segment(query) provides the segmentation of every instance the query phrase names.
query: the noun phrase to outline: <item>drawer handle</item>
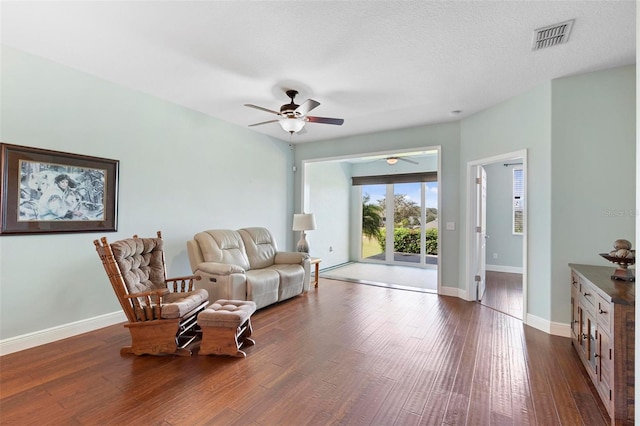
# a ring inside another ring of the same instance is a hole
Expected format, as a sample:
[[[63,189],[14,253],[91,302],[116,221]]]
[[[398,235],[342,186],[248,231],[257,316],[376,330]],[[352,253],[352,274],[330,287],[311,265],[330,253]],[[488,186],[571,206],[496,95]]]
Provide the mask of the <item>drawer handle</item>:
[[[589,338],[589,335],[585,333],[582,334],[582,339],[586,340],[587,339]]]
[[[600,355],[596,353],[595,355],[594,353],[594,358],[600,357]]]
[[[599,311],[600,314],[605,314],[609,312],[607,311],[605,311],[600,308]]]
[[[586,292],[582,294],[585,296],[586,297],[591,296],[591,293]]]

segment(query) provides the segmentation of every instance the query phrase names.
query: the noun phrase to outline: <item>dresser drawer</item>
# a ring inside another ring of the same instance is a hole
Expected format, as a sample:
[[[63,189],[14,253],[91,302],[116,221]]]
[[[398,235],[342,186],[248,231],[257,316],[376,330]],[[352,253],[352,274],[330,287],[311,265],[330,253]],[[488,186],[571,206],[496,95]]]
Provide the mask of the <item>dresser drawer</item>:
[[[596,312],[597,322],[599,329],[604,329],[603,331],[610,335],[611,333],[611,319],[613,307],[609,302],[599,295],[598,294],[597,300]]]
[[[582,279],[579,279],[580,290],[581,298],[586,308],[595,313],[596,302],[598,295],[592,285]]]
[[[571,276],[571,283],[573,287],[574,288],[578,290],[579,290],[579,278],[576,273],[572,271]]]

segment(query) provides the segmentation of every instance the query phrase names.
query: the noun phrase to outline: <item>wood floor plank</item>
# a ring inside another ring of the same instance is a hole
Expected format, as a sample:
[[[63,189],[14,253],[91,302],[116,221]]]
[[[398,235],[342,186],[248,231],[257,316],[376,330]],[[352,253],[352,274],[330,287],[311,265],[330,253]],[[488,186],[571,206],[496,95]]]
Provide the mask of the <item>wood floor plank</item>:
[[[522,278],[522,274],[490,271],[486,271],[486,289],[485,294],[481,303],[485,306],[492,308],[519,319],[522,319],[523,311]]]
[[[198,355],[187,357],[119,356],[119,348],[129,343],[128,331],[120,324],[9,355],[0,358],[0,424],[37,425],[94,425],[151,424],[171,426],[186,425],[418,425],[602,425],[608,423],[606,412],[567,339],[550,335],[523,325],[521,321],[481,305],[456,298],[322,279],[317,290],[256,312],[252,319],[256,345],[248,348],[246,359]]]
[[[492,330],[494,318],[496,314],[492,309],[482,309],[480,313],[478,326],[479,330],[476,355],[470,393],[470,400],[466,424],[469,425],[485,425],[490,424],[491,384],[491,375],[493,358],[492,354],[493,340]]]

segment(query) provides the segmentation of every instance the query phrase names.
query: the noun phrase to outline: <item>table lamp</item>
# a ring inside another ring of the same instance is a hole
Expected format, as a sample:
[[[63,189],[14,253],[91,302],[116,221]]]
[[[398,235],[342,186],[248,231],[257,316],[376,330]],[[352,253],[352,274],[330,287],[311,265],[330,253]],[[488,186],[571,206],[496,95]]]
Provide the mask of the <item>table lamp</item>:
[[[292,231],[301,231],[301,237],[295,249],[299,252],[309,253],[309,245],[306,239],[305,231],[312,230],[316,230],[316,223],[314,214],[294,214]]]

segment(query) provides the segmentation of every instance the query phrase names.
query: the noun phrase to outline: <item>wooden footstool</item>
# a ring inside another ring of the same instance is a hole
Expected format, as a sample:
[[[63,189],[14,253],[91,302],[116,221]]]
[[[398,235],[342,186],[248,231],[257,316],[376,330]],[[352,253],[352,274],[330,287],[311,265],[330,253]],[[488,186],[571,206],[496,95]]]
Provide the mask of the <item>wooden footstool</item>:
[[[254,301],[228,300],[221,299],[213,303],[198,315],[197,322],[202,330],[202,340],[200,346],[199,354],[204,355],[212,354],[219,355],[226,355],[238,357],[246,357],[246,353],[240,349],[245,346],[251,346],[255,344],[254,340],[249,337],[253,334],[250,318],[257,308]]]

